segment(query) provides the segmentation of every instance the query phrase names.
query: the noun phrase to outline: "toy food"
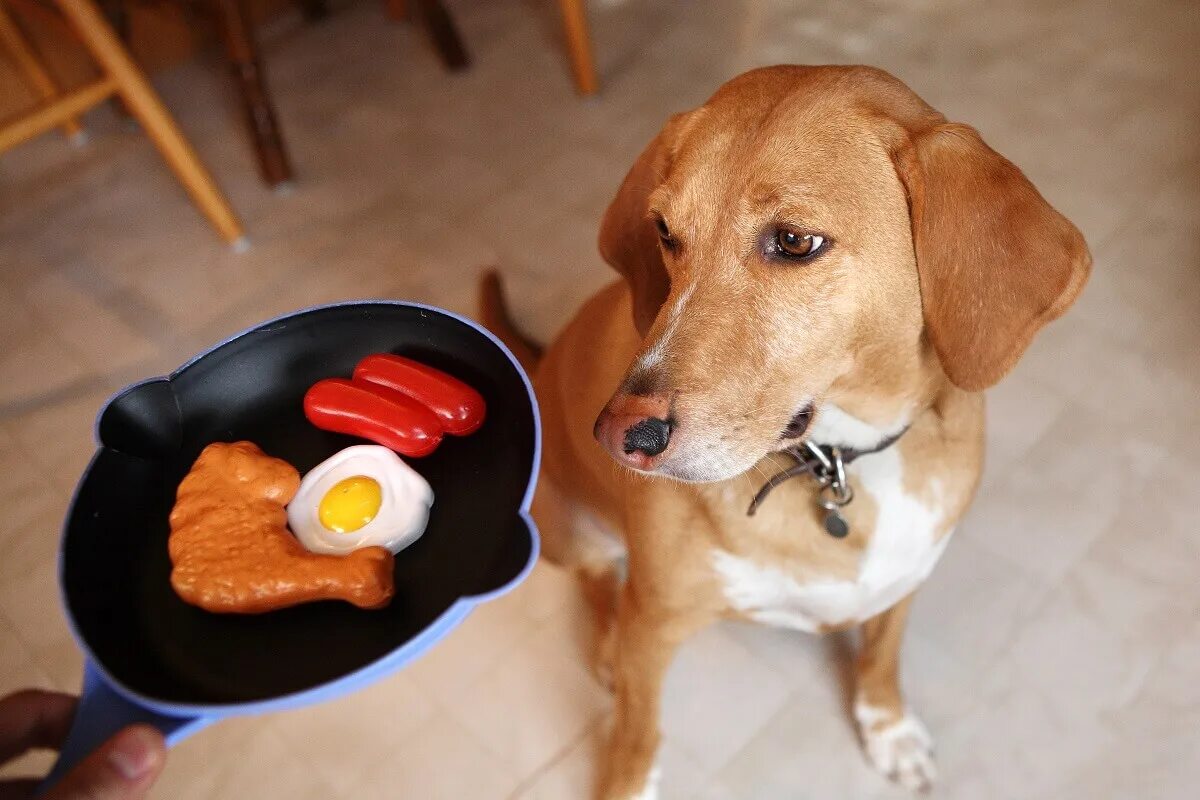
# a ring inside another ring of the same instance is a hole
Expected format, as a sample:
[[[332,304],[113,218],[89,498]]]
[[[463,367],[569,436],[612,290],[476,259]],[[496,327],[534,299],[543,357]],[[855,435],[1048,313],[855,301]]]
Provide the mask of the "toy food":
[[[429,483],[386,446],[360,445],[346,448],[318,465],[305,476],[287,509],[288,522],[297,539],[310,551],[316,553],[346,554],[367,546],[380,546],[396,553],[416,540],[425,530],[434,496]]]
[[[304,397],[304,411],[310,422],[321,429],[361,437],[411,457],[426,456],[436,449],[442,438],[442,426],[431,410],[415,400],[382,387],[362,385],[343,379],[334,378],[320,381],[310,388]]]
[[[379,385],[406,395],[428,407],[436,414],[445,432],[459,436],[471,434],[483,424],[486,410],[485,402],[480,393],[463,382],[441,371],[405,357],[388,354],[374,354],[363,358],[354,370],[354,382]]]
[[[363,608],[381,608],[389,603],[394,592],[392,554],[383,547],[367,547],[342,557],[309,553],[287,530],[285,507],[300,486],[299,473],[287,462],[268,456],[252,442],[232,442],[207,445],[181,483],[170,516],[169,554],[173,565],[171,584],[183,601],[216,613],[259,613],[317,600],[341,599]]]

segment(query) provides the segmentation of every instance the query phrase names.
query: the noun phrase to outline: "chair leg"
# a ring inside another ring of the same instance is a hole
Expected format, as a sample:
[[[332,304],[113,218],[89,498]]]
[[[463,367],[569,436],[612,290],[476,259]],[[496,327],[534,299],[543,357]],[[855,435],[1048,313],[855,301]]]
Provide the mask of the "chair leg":
[[[146,78],[124,49],[116,35],[92,0],[55,0],[91,54],[118,86],[118,90],[141,125],[177,177],[225,241],[236,244],[244,237],[241,224],[199,158]]]
[[[288,157],[258,57],[256,42],[244,0],[217,0],[229,61],[242,102],[246,119],[258,156],[261,174],[268,185],[274,187],[291,179],[292,173]]]
[[[101,9],[127,52],[132,52],[132,48],[130,18],[127,6],[128,0],[101,0]],[[116,113],[128,124],[132,125],[132,112],[121,95],[117,94],[113,97],[112,106]]]
[[[469,66],[469,58],[453,20],[440,0],[413,0],[412,4],[421,24],[426,28],[441,59],[448,70],[453,71],[461,70]]]
[[[585,96],[594,94],[598,89],[587,21],[585,0],[558,0],[563,19],[566,42],[572,71],[578,92]]]
[[[21,74],[44,102],[50,102],[61,96],[61,91],[38,58],[29,42],[25,38],[14,20],[0,2],[0,46],[9,53]],[[86,134],[77,118],[71,118],[62,124],[62,131],[72,142],[79,142],[86,139]]]
[[[328,17],[330,12],[326,0],[300,0],[300,6],[303,14],[306,19],[311,22],[319,21]]]
[[[386,10],[389,17],[394,20],[401,21],[407,19],[408,15],[408,9],[406,0],[386,0]]]

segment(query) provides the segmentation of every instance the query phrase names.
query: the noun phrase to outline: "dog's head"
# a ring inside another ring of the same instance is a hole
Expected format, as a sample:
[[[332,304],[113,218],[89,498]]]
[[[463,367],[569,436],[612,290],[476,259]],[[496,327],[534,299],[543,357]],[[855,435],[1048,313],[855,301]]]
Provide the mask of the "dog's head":
[[[599,250],[631,287],[635,320],[644,346],[597,423],[596,436],[622,464],[686,480],[719,480],[741,473],[769,452],[796,444],[825,411],[871,431],[898,431],[945,380],[972,392],[991,386],[1013,366],[1039,328],[1062,313],[1079,293],[1090,269],[1090,255],[1080,233],[1045,201],[1022,173],[967,126],[948,122],[894,77],[865,67],[773,67],[747,73],[726,84],[701,108],[673,117],[639,157],[604,216]]]

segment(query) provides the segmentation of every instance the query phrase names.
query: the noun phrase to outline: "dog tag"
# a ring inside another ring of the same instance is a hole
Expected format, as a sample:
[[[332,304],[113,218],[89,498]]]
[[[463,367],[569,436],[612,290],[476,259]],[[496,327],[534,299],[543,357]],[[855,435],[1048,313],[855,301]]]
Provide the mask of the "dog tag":
[[[824,518],[824,527],[828,534],[839,539],[846,537],[849,532],[849,525],[843,516],[835,509],[828,509]]]

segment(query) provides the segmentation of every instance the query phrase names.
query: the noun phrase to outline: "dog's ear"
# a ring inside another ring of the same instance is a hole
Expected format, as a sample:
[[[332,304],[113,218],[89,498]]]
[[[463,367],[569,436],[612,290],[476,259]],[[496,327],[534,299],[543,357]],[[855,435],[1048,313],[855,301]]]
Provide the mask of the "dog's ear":
[[[629,171],[603,216],[599,236],[599,249],[603,259],[626,279],[632,292],[634,323],[644,337],[669,293],[670,281],[662,260],[659,235],[648,210],[648,197],[661,183],[669,168],[674,143],[683,114],[671,119],[643,151]]]
[[[1040,328],[1063,313],[1077,297],[1090,271],[1091,257],[1081,233],[1048,203],[1017,167],[987,146],[972,127],[940,123],[911,136],[893,154],[899,176],[908,190],[913,236],[926,330],[949,379],[960,388],[978,392],[998,382],[1014,365]]]

